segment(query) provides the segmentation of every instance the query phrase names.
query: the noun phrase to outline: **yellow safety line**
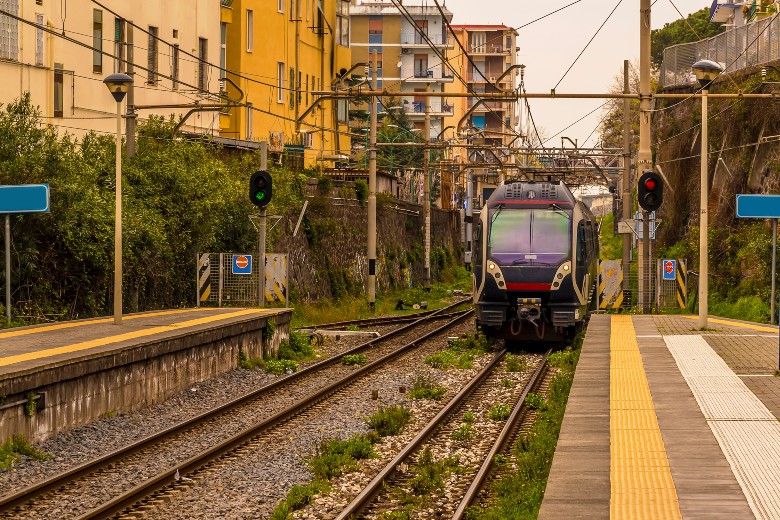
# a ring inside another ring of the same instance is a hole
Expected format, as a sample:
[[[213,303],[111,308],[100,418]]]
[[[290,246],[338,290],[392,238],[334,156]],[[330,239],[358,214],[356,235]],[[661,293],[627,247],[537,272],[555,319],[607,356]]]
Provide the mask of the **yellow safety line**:
[[[631,316],[613,316],[611,322],[610,353],[610,407],[611,487],[610,515],[612,519],[681,519],[675,486],[673,482],[648,383],[641,358]]]
[[[163,326],[159,326],[96,339],[74,344],[11,356],[0,358],[0,366],[5,366],[31,360],[54,356],[60,354],[70,353],[152,335],[205,324],[246,315],[268,313],[268,310],[252,309],[245,309],[240,311],[215,315],[186,321]]]
[[[778,333],[778,328],[771,327],[758,325],[754,324],[744,323],[722,319],[712,318],[708,317],[708,322],[723,324],[735,327],[744,328],[765,332]],[[696,316],[681,316],[688,319],[698,320],[698,317]]]
[[[104,323],[109,323],[113,322],[113,317],[89,320],[65,322],[55,324],[20,330],[14,330],[0,333],[0,338],[16,337],[21,336],[64,329]],[[129,320],[161,316],[188,312],[212,310],[213,308],[202,308],[179,309],[129,315],[123,316],[123,320]]]

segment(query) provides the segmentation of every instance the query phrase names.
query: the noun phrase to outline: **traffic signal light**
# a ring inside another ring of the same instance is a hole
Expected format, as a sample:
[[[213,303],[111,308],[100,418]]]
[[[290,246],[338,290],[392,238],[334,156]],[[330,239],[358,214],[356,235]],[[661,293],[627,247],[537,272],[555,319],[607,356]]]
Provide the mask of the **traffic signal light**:
[[[639,204],[645,211],[655,211],[660,207],[663,201],[663,181],[660,175],[653,171],[648,170],[639,178],[638,195]]]
[[[264,208],[270,203],[272,196],[272,179],[270,175],[267,171],[257,171],[250,177],[249,192],[249,197],[251,202],[260,208]]]

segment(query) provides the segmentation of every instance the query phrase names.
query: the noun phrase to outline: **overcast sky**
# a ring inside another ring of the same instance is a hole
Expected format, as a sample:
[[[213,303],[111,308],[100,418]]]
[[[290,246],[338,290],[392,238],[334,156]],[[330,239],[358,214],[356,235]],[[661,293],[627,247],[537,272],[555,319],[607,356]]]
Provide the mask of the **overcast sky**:
[[[617,4],[619,0],[581,0],[579,3],[519,31],[518,44],[520,48],[518,62],[526,65],[526,88],[528,92],[550,92]],[[624,58],[638,62],[639,54],[639,18],[640,0],[622,0],[619,6],[588,48],[557,88],[557,92],[606,92],[613,83],[615,75],[622,74]],[[516,28],[568,4],[575,0],[446,0],[446,6],[454,13],[453,24],[503,24]],[[599,100],[529,100],[534,119],[548,137],[553,135],[603,103]],[[711,4],[700,0],[657,0],[652,9],[652,28],[655,29],[680,18],[671,1],[685,16]],[[580,146],[603,117],[603,111],[598,111],[562,134],[573,139],[579,139]],[[555,137],[547,146],[560,146],[560,137]],[[595,132],[587,144],[593,145],[598,137]]]

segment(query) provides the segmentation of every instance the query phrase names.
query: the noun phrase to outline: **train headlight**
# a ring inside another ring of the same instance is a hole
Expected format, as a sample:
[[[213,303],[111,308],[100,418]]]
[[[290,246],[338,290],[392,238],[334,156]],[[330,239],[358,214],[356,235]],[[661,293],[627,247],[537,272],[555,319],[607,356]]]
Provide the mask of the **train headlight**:
[[[568,271],[570,268],[568,264],[566,264],[563,266],[563,270],[565,271]]]
[[[489,262],[488,265],[488,269],[490,270],[494,270],[496,266],[493,262]]]

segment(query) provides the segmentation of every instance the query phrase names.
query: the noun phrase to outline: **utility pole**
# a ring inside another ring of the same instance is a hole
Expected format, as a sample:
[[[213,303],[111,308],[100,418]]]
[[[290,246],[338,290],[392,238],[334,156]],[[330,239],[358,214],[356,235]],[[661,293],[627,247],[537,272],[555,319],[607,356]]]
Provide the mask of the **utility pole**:
[[[640,86],[639,90],[640,98],[640,135],[637,165],[637,172],[652,169],[651,137],[651,112],[650,70],[651,62],[651,0],[640,0]],[[643,259],[639,266],[640,299],[644,309],[647,309],[650,298],[650,287],[651,271],[649,267],[650,234],[647,229],[647,216],[643,217]]]
[[[370,96],[370,111],[369,146],[368,150],[369,158],[369,182],[368,205],[368,242],[367,246],[368,266],[368,303],[371,310],[375,309],[376,291],[376,246],[377,234],[376,177],[377,103],[377,97]],[[371,75],[372,91],[377,89],[377,66],[378,54],[374,49],[371,53]]]
[[[128,158],[134,157],[136,153],[136,136],[137,114],[134,107],[135,103],[134,98],[134,82],[130,84],[127,96],[126,137],[126,153]],[[124,21],[126,40],[126,62],[125,66],[126,74],[135,80],[134,75],[134,50],[133,27],[132,23]]]
[[[11,311],[11,227],[10,222],[11,218],[11,214],[5,214],[5,231],[4,235],[5,249],[5,288],[6,316],[9,327],[10,325],[12,316]]]
[[[424,135],[425,140],[424,157],[424,189],[423,212],[425,225],[424,252],[424,289],[429,292],[431,284],[431,268],[430,264],[431,242],[431,218],[430,195],[431,184],[430,181],[430,151],[429,147],[430,143],[430,103],[427,97],[425,99],[425,112]],[[430,82],[426,86],[426,92],[430,92]]]
[[[631,196],[631,152],[630,147],[631,143],[630,100],[626,98],[624,102],[623,112],[624,122],[623,136],[624,142],[624,167],[622,179],[622,190],[621,194],[622,206],[622,220],[627,223],[631,218],[632,203]],[[624,292],[629,286],[630,262],[632,235],[627,233],[623,235],[623,253],[622,255],[623,287]],[[624,93],[629,93],[629,61],[624,59]]]
[[[258,229],[259,238],[258,239],[258,260],[259,290],[258,307],[264,307],[265,303],[265,260],[266,238],[266,207],[259,208]],[[268,141],[260,141],[261,160],[260,171],[267,171]]]

